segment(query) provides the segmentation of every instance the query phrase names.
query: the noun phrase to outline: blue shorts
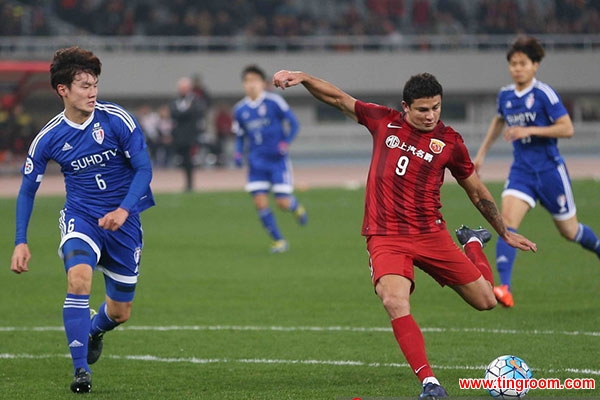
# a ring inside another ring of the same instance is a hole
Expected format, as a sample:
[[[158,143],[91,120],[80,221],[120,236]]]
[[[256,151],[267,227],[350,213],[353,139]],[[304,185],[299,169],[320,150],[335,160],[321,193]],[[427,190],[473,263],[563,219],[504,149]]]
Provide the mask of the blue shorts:
[[[566,220],[572,217],[576,214],[576,208],[572,191],[570,179],[565,163],[559,163],[556,167],[557,168],[539,172],[531,171],[526,171],[516,168],[511,168],[509,176],[502,194],[502,196],[512,196],[520,199],[528,203],[531,208],[535,207],[537,201],[539,200],[540,204],[551,213],[554,219],[559,221]]]
[[[59,255],[63,261],[67,270],[82,260],[104,274],[106,283],[107,294],[112,299],[118,301],[131,301],[138,278],[142,247],[142,229],[139,215],[129,216],[121,228],[114,232],[98,227],[98,219],[66,209],[60,211],[59,226],[61,233],[61,240],[58,251]],[[90,251],[94,253],[89,255]]]
[[[246,192],[267,192],[271,190],[276,194],[291,194],[293,191],[293,181],[292,166],[289,157],[284,157],[280,160],[270,161],[263,161],[249,160],[248,179],[245,188]]]

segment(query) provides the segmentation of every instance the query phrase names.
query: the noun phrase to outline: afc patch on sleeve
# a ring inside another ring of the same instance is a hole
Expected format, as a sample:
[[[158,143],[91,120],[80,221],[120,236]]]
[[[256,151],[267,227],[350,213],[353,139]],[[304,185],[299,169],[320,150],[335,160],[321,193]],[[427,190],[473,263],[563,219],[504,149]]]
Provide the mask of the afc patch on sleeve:
[[[30,157],[27,157],[24,165],[23,170],[25,175],[29,175],[34,169],[34,164]]]

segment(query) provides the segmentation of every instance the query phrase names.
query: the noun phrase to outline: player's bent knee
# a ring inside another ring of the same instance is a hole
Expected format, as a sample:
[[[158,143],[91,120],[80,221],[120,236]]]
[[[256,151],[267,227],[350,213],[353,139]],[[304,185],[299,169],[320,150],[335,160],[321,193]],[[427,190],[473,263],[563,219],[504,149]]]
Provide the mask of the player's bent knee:
[[[473,282],[463,285],[451,286],[466,302],[474,308],[479,311],[491,310],[498,304],[494,294],[490,283],[482,277]]]
[[[472,305],[479,311],[485,311],[493,309],[497,305],[497,301],[495,297],[493,296],[490,298],[486,296],[486,298],[482,300],[475,305],[476,304]]]
[[[404,296],[399,295],[395,294],[391,294],[387,293],[380,296],[383,306],[392,318],[397,318],[406,315],[410,314],[410,304],[409,299]]]
[[[121,302],[111,301],[107,301],[107,313],[110,318],[114,321],[120,324],[127,322],[130,318],[131,314],[132,303],[130,302],[125,303]]]

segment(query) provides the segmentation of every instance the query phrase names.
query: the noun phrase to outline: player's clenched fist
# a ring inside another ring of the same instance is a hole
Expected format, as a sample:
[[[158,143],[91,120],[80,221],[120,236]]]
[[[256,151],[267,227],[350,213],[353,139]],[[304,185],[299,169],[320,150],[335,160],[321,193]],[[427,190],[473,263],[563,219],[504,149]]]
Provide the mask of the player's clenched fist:
[[[16,244],[11,261],[11,271],[15,272],[15,273],[19,274],[23,272],[28,272],[28,261],[30,260],[31,256],[27,243],[22,243],[17,245]]]
[[[103,217],[99,219],[98,224],[101,228],[113,231],[117,230],[123,225],[129,214],[126,210],[122,208],[117,209],[108,213]]]
[[[302,78],[303,74],[298,71],[294,71],[282,70],[274,74],[273,81],[274,86],[284,89],[288,87],[294,86],[302,82]]]

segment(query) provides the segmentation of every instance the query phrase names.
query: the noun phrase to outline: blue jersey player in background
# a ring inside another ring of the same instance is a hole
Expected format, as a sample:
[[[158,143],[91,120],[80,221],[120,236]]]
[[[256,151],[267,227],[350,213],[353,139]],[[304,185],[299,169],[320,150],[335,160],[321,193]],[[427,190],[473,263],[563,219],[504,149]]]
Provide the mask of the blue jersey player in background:
[[[559,96],[553,88],[534,78],[544,54],[544,49],[534,37],[519,36],[507,53],[509,71],[514,83],[501,89],[497,99],[497,115],[493,118],[484,140],[474,160],[477,170],[481,167],[485,156],[494,141],[504,132],[504,139],[512,143],[514,159],[502,196],[502,214],[508,229],[516,232],[528,211],[535,206],[537,201],[550,213],[559,232],[563,236],[600,256],[600,241],[592,229],[578,221],[570,180],[565,163],[559,152],[557,144],[559,138],[569,138],[573,136],[574,130],[570,117]],[[502,285],[493,288],[499,303],[507,307],[514,307],[514,301],[511,290],[511,278],[516,251],[499,238],[496,249],[496,263]]]
[[[149,185],[152,177],[151,163],[147,152],[143,133],[135,119],[120,106],[97,100],[99,76],[101,72],[101,62],[92,52],[76,47],[58,50],[50,67],[51,84],[63,101],[64,110],[48,122],[32,142],[22,171],[23,177],[17,201],[15,246],[10,269],[18,274],[28,271],[28,263],[31,257],[27,242],[27,231],[36,192],[42,180],[48,162],[54,159],[60,166],[65,182],[66,202],[59,219],[61,235],[59,250],[67,275],[67,292],[63,307],[63,320],[75,376],[70,387],[75,394],[91,391],[91,374],[89,364],[95,363],[101,354],[103,334],[129,319],[137,281],[142,247],[142,230],[139,213],[155,204]],[[90,309],[89,302],[94,268],[103,271],[107,295],[96,313]]]
[[[243,69],[242,80],[246,97],[236,104],[233,111],[234,116],[233,131],[236,135],[236,140],[234,160],[238,167],[242,167],[242,158],[247,146],[248,177],[246,187],[246,191],[252,194],[255,207],[263,225],[273,240],[270,252],[279,253],[288,251],[288,243],[280,232],[274,215],[269,206],[268,194],[272,189],[277,206],[282,210],[293,212],[299,224],[305,225],[307,221],[307,214],[305,209],[293,195],[292,169],[289,154],[289,147],[299,130],[299,124],[295,115],[282,97],[276,94],[266,91],[266,76],[263,70],[254,64]]]

